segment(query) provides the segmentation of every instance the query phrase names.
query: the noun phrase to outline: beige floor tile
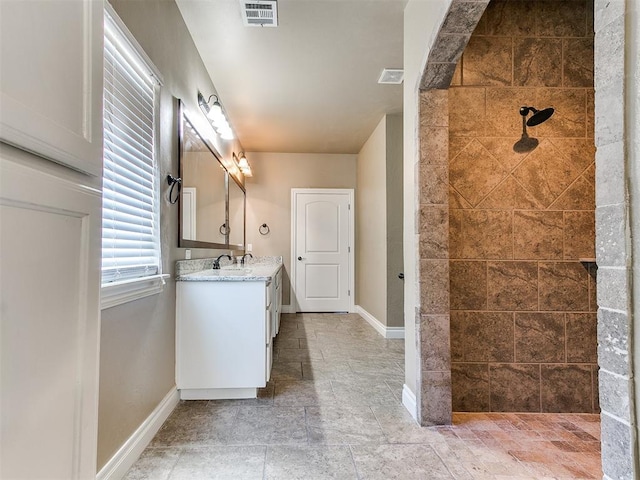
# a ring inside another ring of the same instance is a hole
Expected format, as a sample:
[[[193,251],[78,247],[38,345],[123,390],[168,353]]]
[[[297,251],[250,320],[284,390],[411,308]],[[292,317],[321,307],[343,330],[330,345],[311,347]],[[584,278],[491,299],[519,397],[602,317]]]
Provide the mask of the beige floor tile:
[[[193,447],[184,449],[168,480],[227,480],[232,479],[255,480],[262,480],[265,460],[265,446],[247,446],[245,447]]]
[[[307,362],[312,359],[321,360],[323,359],[322,353],[320,350],[298,349],[300,348],[290,349],[284,349],[277,349],[274,353],[276,357],[276,362]]]
[[[455,478],[449,471],[442,461],[429,445],[383,445],[375,446],[353,445],[351,448],[360,480],[401,480],[412,479],[451,480]]]
[[[354,372],[359,373],[389,374],[397,376],[400,376],[404,374],[403,370],[392,361],[382,361],[377,359],[373,360],[372,359],[366,360],[352,360],[348,362]]]
[[[357,476],[350,450],[348,446],[311,446],[289,447],[274,446],[267,449],[265,472],[264,480],[356,480]]]
[[[292,445],[307,444],[307,434],[305,426],[305,413],[303,407],[239,407],[237,416],[228,435],[229,444],[236,445],[270,445],[275,444]]]
[[[328,362],[323,360],[321,361],[312,361],[306,362],[302,362],[302,369],[303,379],[320,381],[327,380],[337,380],[341,378],[346,374],[353,373],[347,361]]]
[[[274,406],[303,406],[334,405],[338,402],[330,381],[289,380],[277,380],[275,386]]]
[[[163,425],[152,441],[150,446],[179,446],[202,445],[223,445],[228,443],[228,433],[235,421],[238,411],[238,407],[230,406],[212,406],[207,403],[200,405],[196,408],[178,408]]]
[[[384,339],[358,315],[298,314],[283,316],[280,333],[275,342],[276,352],[271,380],[255,399],[180,402],[128,475],[125,480],[232,479],[372,479],[539,480],[601,479],[599,415],[582,414],[454,413],[452,427],[420,427],[401,404],[404,381],[404,341]]]
[[[398,401],[385,381],[381,379],[377,380],[362,379],[353,381],[345,380],[332,380],[331,383],[336,398],[340,404],[345,405],[358,406],[389,405],[397,405]]]
[[[315,337],[315,332],[307,330],[304,326],[297,325],[284,327],[286,326],[281,325],[280,330],[278,336],[282,339],[293,339],[291,338],[302,339]]]
[[[306,418],[310,444],[340,445],[355,444],[378,444],[384,442],[384,437],[382,431],[369,407],[325,406],[319,407],[306,407]]]
[[[147,448],[142,454],[134,466],[129,471],[123,480],[167,480],[176,463],[182,451],[181,448]]]
[[[302,362],[275,362],[272,369],[271,374],[271,381],[286,380],[302,380]]]

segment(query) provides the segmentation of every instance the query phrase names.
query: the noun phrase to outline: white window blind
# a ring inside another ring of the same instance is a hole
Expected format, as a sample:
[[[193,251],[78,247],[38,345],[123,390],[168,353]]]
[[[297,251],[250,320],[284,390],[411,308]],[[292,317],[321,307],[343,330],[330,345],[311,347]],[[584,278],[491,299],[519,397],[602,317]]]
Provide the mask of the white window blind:
[[[109,12],[105,12],[104,79],[104,141],[102,243],[102,284],[160,274],[159,211],[158,178],[154,153],[155,145],[156,92],[157,82],[153,70],[138,53]]]

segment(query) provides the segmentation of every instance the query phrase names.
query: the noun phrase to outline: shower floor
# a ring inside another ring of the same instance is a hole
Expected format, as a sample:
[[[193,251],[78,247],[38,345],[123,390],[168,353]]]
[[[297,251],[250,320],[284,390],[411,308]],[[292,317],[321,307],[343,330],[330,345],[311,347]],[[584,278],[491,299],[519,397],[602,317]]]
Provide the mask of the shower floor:
[[[455,413],[453,426],[420,428],[401,403],[404,374],[404,340],[386,340],[358,315],[305,314],[283,316],[281,330],[275,341],[276,349],[271,381],[254,400],[196,401],[181,402],[126,477],[130,480],[224,479],[291,480],[353,479],[406,480],[469,480],[602,479],[600,460],[600,415],[571,414]]]
[[[473,476],[465,478],[501,479],[602,479],[600,451],[600,416],[593,414],[543,414],[455,413],[453,427],[437,427],[437,431],[455,445],[460,446],[471,455],[460,458],[463,467],[471,472]]]

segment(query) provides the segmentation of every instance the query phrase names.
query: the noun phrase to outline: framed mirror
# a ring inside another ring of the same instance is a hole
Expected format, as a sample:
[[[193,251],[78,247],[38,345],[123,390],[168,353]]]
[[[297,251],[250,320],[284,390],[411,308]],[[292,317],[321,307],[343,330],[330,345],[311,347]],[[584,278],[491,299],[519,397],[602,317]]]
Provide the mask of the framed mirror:
[[[239,183],[230,175],[228,175],[228,202],[229,248],[240,250],[244,250],[245,242],[245,231],[246,195],[244,187]]]
[[[206,142],[186,116],[181,101],[179,111],[180,154],[179,159],[182,188],[180,198],[179,247],[194,248],[209,248],[226,249],[228,245],[227,228],[227,173],[214,149]]]

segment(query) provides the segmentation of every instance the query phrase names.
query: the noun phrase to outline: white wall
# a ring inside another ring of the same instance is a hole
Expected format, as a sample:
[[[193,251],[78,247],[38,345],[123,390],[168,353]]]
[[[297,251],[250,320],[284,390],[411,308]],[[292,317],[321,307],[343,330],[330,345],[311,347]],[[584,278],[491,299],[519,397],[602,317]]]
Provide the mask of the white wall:
[[[290,281],[289,277],[291,252],[291,188],[356,188],[356,155],[348,154],[307,154],[246,152],[247,157],[254,176],[245,180],[247,199],[246,242],[252,245],[254,255],[282,255],[284,260],[285,272],[283,279],[283,305],[290,305]],[[269,235],[262,235],[258,232],[259,226],[265,223],[270,227]]]
[[[383,324],[387,326],[387,218],[386,197],[387,118],[384,116],[363,146],[357,157],[357,169],[356,222],[356,303]]]
[[[448,10],[451,0],[409,0],[404,10],[404,91],[403,95],[404,149],[404,225],[405,321],[405,384],[412,392],[416,392],[419,359],[416,354],[415,325],[415,311],[419,298],[419,287],[416,270],[418,259],[418,236],[415,223],[417,209],[416,168],[419,157],[418,141],[419,137],[419,84],[429,51]]]

